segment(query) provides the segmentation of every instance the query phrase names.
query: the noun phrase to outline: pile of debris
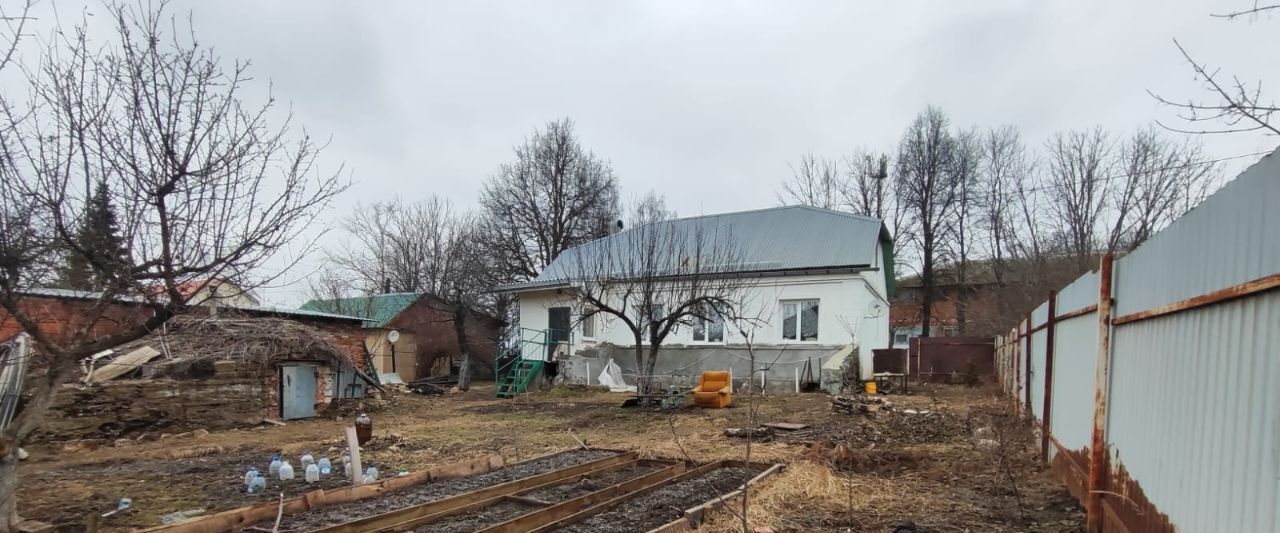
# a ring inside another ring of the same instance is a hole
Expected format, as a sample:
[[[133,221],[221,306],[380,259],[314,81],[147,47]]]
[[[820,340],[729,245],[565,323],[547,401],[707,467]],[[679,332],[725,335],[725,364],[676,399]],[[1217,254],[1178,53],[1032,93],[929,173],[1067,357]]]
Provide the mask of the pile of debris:
[[[884,398],[862,394],[856,394],[851,396],[845,396],[837,395],[832,397],[831,401],[832,411],[836,413],[873,415],[882,410],[893,410],[892,404]]]

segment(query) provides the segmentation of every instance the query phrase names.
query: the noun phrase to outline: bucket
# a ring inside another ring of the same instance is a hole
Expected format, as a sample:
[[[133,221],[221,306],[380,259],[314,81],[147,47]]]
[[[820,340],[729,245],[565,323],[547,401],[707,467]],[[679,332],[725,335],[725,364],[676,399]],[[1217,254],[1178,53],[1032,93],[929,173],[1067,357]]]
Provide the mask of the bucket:
[[[874,381],[868,381],[864,383],[864,392],[869,395],[873,395],[877,393],[877,383]]]

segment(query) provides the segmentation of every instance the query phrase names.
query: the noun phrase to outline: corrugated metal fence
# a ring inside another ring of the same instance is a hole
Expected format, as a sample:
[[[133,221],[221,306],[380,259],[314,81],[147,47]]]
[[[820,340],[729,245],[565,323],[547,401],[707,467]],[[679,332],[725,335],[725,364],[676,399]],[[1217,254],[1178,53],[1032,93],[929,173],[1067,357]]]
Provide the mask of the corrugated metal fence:
[[[1196,208],[1122,259],[1103,258],[1099,269],[1080,277],[1040,306],[1007,335],[997,340],[997,367],[1002,388],[1041,423],[1043,452],[1053,469],[1088,508],[1090,531],[1161,532],[1280,531],[1280,290],[1280,170],[1280,151],[1264,158]]]

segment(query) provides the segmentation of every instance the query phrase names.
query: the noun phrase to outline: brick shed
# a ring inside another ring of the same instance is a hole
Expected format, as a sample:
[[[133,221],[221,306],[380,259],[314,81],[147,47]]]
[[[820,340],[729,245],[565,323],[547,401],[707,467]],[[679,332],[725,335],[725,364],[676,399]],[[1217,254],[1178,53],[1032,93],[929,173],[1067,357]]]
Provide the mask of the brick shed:
[[[26,290],[18,306],[34,320],[43,333],[58,342],[68,342],[77,331],[88,328],[90,339],[118,333],[123,325],[135,324],[152,315],[152,311],[143,300],[122,297],[108,303],[98,317],[92,310],[99,300],[99,293],[51,288],[39,288]],[[330,340],[363,369],[366,337],[369,333],[363,318],[313,311],[280,309],[258,306],[219,305],[215,310],[205,306],[192,307],[186,314],[196,316],[206,316],[211,313],[224,317],[284,318],[316,328],[328,334]],[[0,309],[0,341],[8,340],[23,331],[16,319],[4,309]]]
[[[154,350],[156,355],[145,362],[123,366],[124,374],[109,380],[94,382],[113,363],[97,361],[85,380],[62,387],[41,433],[53,438],[114,437],[128,432],[159,430],[170,431],[192,428],[219,429],[256,424],[265,419],[294,419],[315,416],[335,399],[362,397],[367,389],[375,386],[325,331],[297,322],[278,318],[213,318],[181,317],[168,322],[165,335],[155,334],[114,348],[112,357],[121,358],[138,351]]]
[[[311,300],[301,307],[302,311],[340,314],[365,318],[366,334],[364,341],[380,374],[397,373],[404,382],[425,377],[454,375],[460,364],[460,355],[452,317],[445,303],[431,293],[391,293],[345,298]],[[493,360],[504,321],[477,311],[468,315],[466,329],[473,371],[480,376],[493,375]],[[388,342],[388,333],[396,331],[399,337],[395,343]]]

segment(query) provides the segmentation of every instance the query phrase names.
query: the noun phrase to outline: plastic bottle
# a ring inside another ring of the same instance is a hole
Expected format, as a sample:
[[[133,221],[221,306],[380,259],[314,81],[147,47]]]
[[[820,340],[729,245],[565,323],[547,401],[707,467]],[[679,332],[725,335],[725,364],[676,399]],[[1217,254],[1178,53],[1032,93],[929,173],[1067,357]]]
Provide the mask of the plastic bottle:
[[[244,480],[246,487],[250,486],[258,474],[257,468],[250,466],[252,467],[248,467],[244,476]]]
[[[258,493],[266,491],[266,479],[261,472],[255,472],[255,476],[248,486],[248,493]]]
[[[362,446],[372,439],[373,431],[373,423],[370,417],[364,413],[360,413],[356,419],[354,424],[356,431],[358,445]]]
[[[284,460],[278,471],[279,479],[283,481],[286,480],[290,480],[294,478],[294,470],[288,460]]]
[[[327,456],[322,456],[317,463],[321,474],[326,476],[332,474],[332,464]]]
[[[312,463],[306,467],[305,472],[305,481],[308,483],[314,483],[320,481],[320,469],[318,465]]]
[[[407,468],[401,467],[398,472],[398,477],[402,477],[406,476],[410,473],[409,472]]]
[[[314,457],[309,449],[305,454],[301,456],[300,463],[303,469],[315,463]]]
[[[379,478],[379,471],[375,465],[371,464],[366,470],[366,475],[374,480],[372,481],[377,481]]]
[[[349,454],[344,452],[341,460],[342,460],[344,467],[344,476],[349,479],[352,478],[352,467],[351,460]]]
[[[272,455],[272,460],[269,466],[269,474],[272,476],[277,476],[280,469],[282,465],[281,459],[279,454]]]

